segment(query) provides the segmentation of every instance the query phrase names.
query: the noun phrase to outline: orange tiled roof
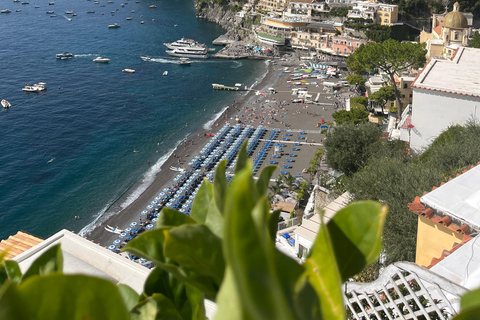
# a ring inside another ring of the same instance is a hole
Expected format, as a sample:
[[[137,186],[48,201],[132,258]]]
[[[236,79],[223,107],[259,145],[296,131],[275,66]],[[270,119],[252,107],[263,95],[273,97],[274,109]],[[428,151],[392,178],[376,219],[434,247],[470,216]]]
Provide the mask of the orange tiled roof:
[[[295,210],[295,208],[296,204],[287,202],[279,201],[273,207],[274,210],[280,210],[286,212],[290,212]]]
[[[443,25],[440,25],[438,26],[432,30],[438,35],[440,35],[441,34],[441,30]]]
[[[16,235],[10,236],[8,239],[0,241],[0,252],[8,251],[5,260],[9,260],[23,252],[40,243],[44,240],[24,232],[20,231]]]

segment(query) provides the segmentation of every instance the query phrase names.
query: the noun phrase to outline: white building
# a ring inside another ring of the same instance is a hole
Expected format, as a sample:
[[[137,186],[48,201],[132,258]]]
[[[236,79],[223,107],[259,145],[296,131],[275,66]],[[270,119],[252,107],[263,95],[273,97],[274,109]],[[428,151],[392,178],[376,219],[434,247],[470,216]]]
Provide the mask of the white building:
[[[444,130],[453,125],[464,125],[468,120],[473,119],[479,120],[480,106],[480,70],[477,65],[480,60],[480,49],[462,48],[458,49],[452,60],[431,60],[412,83],[413,95],[410,131],[410,140],[411,148],[418,151],[426,147]]]

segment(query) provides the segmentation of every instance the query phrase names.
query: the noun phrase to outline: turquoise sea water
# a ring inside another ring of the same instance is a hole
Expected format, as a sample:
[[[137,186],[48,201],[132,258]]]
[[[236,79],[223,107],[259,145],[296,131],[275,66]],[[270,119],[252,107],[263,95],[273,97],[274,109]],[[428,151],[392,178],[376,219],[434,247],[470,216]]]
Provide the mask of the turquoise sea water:
[[[212,91],[211,82],[231,85],[239,81],[251,86],[265,71],[265,63],[256,61],[197,60],[190,66],[176,65],[177,60],[167,56],[163,43],[173,41],[183,36],[208,44],[224,31],[216,25],[196,18],[192,0],[135,1],[117,0],[110,4],[103,0],[96,6],[93,1],[55,0],[55,5],[50,6],[46,0],[30,0],[29,6],[9,1],[2,3],[2,9],[10,9],[13,13],[0,15],[0,62],[2,78],[0,82],[0,99],[8,99],[12,105],[11,110],[0,110],[0,240],[22,230],[44,238],[63,228],[79,231],[94,220],[127,189],[137,181],[142,181],[139,192],[149,183],[165,156],[184,138],[198,127],[203,126],[236,97],[235,93]],[[41,94],[21,92],[22,86],[46,81],[48,90]],[[54,55],[64,51],[78,55],[73,59],[57,60]],[[97,56],[111,58],[110,64],[96,64],[91,61]],[[154,62],[143,62],[139,56],[152,56]],[[121,73],[125,67],[137,70],[134,74]],[[108,29],[107,24],[120,23],[119,29]],[[78,16],[65,15],[64,11],[74,11]],[[50,10],[55,11],[56,18],[45,13]],[[148,9],[150,4],[156,4],[157,9]],[[162,76],[163,71],[169,71],[168,76]],[[90,10],[95,10],[95,14],[86,14]],[[77,215],[83,219],[74,220]]]

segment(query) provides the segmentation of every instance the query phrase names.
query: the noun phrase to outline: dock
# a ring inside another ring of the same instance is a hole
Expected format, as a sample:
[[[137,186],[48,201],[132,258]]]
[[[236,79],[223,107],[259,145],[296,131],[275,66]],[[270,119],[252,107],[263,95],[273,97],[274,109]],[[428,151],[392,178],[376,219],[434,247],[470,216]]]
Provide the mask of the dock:
[[[212,44],[216,46],[223,45],[227,45],[232,43],[236,41],[235,40],[229,39],[227,35],[226,34],[219,36],[219,37],[212,41]]]
[[[248,89],[245,85],[243,88],[241,84],[235,84],[235,86],[227,86],[220,84],[212,84],[213,89],[215,90],[219,90],[236,91],[247,91]]]

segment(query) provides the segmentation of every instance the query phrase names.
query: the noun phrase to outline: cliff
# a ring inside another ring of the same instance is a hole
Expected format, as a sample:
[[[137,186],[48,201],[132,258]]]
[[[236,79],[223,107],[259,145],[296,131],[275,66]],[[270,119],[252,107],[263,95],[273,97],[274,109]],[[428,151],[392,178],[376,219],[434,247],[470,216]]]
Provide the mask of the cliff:
[[[231,10],[229,6],[221,6],[215,3],[203,3],[200,8],[198,0],[194,0],[194,4],[197,9],[197,18],[201,18],[216,23],[226,30],[226,34],[230,39],[237,40],[248,38],[251,32],[241,27],[241,19],[237,19],[235,11]]]

